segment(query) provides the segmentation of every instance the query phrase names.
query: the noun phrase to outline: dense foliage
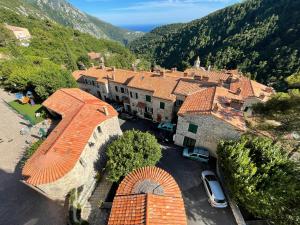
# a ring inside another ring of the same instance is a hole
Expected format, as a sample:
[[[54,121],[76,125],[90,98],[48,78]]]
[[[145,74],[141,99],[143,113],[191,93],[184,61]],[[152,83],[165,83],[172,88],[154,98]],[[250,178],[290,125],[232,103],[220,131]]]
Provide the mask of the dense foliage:
[[[155,137],[149,133],[145,133],[140,131],[133,130],[127,131],[124,134],[111,144],[109,146],[107,150],[108,162],[107,166],[109,173],[109,179],[112,181],[117,181],[135,169],[142,167],[149,166],[154,166],[158,162],[161,157],[161,148],[157,141]]]
[[[0,64],[0,72],[2,83],[4,87],[13,91],[19,91],[23,92],[27,90],[34,91],[38,97],[42,100],[46,99],[50,95],[58,89],[62,87],[76,87],[77,85],[75,80],[71,75],[70,71],[63,69],[58,65],[48,60],[37,57],[31,57],[27,56],[9,60],[4,62]]]
[[[283,89],[285,84],[284,79],[288,76],[300,70],[300,22],[300,0],[247,0],[239,4],[218,11],[198,20],[185,24],[178,24],[165,26],[156,29],[143,37],[132,42],[130,46],[135,53],[145,55],[153,60],[153,62],[166,67],[176,67],[182,70],[191,65],[199,54],[202,61],[200,65],[208,67],[210,65],[220,69],[225,68],[231,69],[238,68],[243,72],[250,74],[259,81]]]
[[[270,139],[260,137],[244,136],[238,141],[231,141],[221,142],[218,147],[218,154],[222,169],[224,173],[227,186],[233,199],[237,201],[241,206],[256,217],[270,220],[274,224],[286,224],[295,225],[300,223],[300,212],[299,208],[300,194],[300,171],[299,166],[295,162],[289,161],[280,146],[273,143]]]
[[[37,0],[0,0],[0,7],[4,7],[13,11],[26,15],[32,15],[37,16],[41,18],[48,18],[54,21],[59,24],[72,28],[91,35],[98,38],[104,38],[114,40],[126,44],[127,42],[132,40],[144,34],[136,32],[131,32],[115,26],[111,24],[107,23],[89,15],[75,8],[69,1],[65,0],[49,0],[45,1]]]
[[[32,16],[23,16],[0,7],[0,53],[10,60],[0,61],[0,81],[5,87],[14,91],[24,91],[29,89],[34,91],[42,100],[46,98],[56,90],[62,87],[73,87],[77,85],[71,75],[70,71],[78,69],[78,61],[90,62],[86,56],[88,52],[93,51],[100,52],[104,55],[107,66],[115,66],[119,68],[131,68],[132,63],[136,61],[135,57],[130,51],[120,44],[116,42],[102,39],[97,39],[91,36],[72,29],[64,27],[47,20],[42,20]],[[4,27],[4,23],[17,26],[28,28],[32,36],[30,47],[25,47],[19,46],[12,33]],[[140,64],[143,66],[150,66],[146,64]]]
[[[287,132],[296,131],[300,132],[300,89],[299,91],[300,83],[300,73],[297,73],[285,79],[289,85],[289,89],[288,93],[279,92],[268,101],[265,103],[261,103],[254,106],[253,105],[254,113],[267,119],[272,119],[277,121],[281,123],[281,125],[275,128],[276,130],[283,134]]]

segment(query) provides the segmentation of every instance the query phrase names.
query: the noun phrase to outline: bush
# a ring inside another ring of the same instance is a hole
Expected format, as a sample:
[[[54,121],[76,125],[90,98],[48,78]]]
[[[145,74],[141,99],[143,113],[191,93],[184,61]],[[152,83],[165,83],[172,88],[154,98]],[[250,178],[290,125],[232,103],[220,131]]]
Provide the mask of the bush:
[[[133,130],[126,132],[109,146],[107,150],[108,162],[107,167],[109,174],[108,179],[113,182],[119,181],[123,177],[135,169],[142,167],[149,166],[154,166],[160,159],[162,155],[161,152],[161,148],[157,141],[155,137],[149,133],[145,133],[140,131]]]
[[[221,165],[229,191],[234,200],[249,212],[256,217],[269,220],[274,224],[286,224],[295,225],[300,223],[300,213],[299,209],[300,193],[300,188],[299,165],[289,160],[279,145],[273,143],[271,139],[260,137],[254,137],[249,135],[245,135],[238,141],[229,141],[221,142],[218,147],[218,154]]]
[[[38,140],[38,141],[34,143],[29,147],[26,150],[21,161],[22,166],[24,166],[26,162],[36,151],[43,142],[43,140]]]

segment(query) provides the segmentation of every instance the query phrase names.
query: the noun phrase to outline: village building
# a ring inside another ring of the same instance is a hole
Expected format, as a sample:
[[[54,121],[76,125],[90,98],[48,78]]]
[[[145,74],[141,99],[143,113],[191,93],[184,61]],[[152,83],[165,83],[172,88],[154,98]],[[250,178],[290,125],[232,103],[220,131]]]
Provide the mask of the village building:
[[[95,178],[99,168],[103,167],[105,163],[105,147],[115,137],[122,134],[119,124],[117,113],[110,105],[83,91],[77,88],[63,89],[57,91],[46,100],[43,104],[53,116],[62,119],[27,162],[22,169],[23,182],[51,199],[63,201],[71,190],[78,190],[81,194],[78,198],[87,198],[90,194],[95,186],[96,182]]]
[[[114,198],[112,207],[108,223],[108,225],[140,224],[150,225],[167,224],[186,225],[187,221],[185,211],[184,204],[181,193],[177,183],[171,175],[162,169],[155,167],[146,167],[135,170],[125,177],[119,186],[116,194]]]
[[[87,54],[90,60],[100,60],[102,56],[101,53],[91,52],[90,52]]]
[[[141,118],[151,120],[155,122],[177,122],[177,130],[174,138],[175,144],[189,147],[200,146],[209,148],[214,154],[216,150],[216,144],[222,139],[237,139],[246,129],[244,114],[252,115],[251,106],[259,102],[264,102],[268,100],[274,92],[272,88],[265,86],[242,75],[236,70],[228,70],[218,71],[201,67],[199,58],[197,58],[194,67],[188,69],[183,72],[177,71],[175,67],[171,70],[156,69],[152,72],[131,70],[123,70],[111,68],[99,67],[93,67],[86,71],[75,71],[73,75],[82,89],[87,91],[105,100],[112,100],[123,104],[126,111],[136,115]],[[100,85],[96,86],[102,81],[107,85],[106,99],[102,97]],[[82,79],[89,79],[90,81],[82,82]]]
[[[6,24],[5,26],[8,30],[12,31],[15,37],[20,41],[20,45],[26,47],[28,47],[30,45],[30,41],[31,37],[30,33],[27,28],[13,26]]]

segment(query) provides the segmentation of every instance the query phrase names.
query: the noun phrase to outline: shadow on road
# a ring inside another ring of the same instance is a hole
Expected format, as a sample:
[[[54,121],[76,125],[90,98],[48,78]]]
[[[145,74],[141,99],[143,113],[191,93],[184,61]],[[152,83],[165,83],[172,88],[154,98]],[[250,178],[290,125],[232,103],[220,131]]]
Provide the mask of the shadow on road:
[[[1,169],[0,170],[0,224],[13,225],[49,225],[66,225],[65,215],[65,211],[64,202],[53,201],[47,198],[36,191],[27,186],[20,181],[22,179],[21,172],[20,164],[19,162],[13,173],[8,173]]]

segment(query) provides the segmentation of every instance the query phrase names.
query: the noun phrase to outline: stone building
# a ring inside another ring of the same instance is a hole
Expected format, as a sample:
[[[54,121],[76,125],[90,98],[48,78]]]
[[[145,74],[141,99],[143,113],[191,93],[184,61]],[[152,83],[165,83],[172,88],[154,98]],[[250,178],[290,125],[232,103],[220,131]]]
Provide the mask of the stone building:
[[[27,28],[13,26],[6,24],[5,26],[8,30],[12,31],[16,38],[20,41],[20,45],[26,47],[28,47],[30,45],[30,41],[31,37],[30,33]]]
[[[108,93],[106,93],[109,99],[124,104],[125,111],[135,114],[141,118],[148,119],[156,122],[173,121],[178,120],[177,125],[177,131],[174,137],[175,143],[181,146],[203,146],[211,149],[215,152],[216,146],[220,139],[233,139],[238,137],[246,128],[243,113],[251,114],[251,106],[256,103],[267,101],[274,92],[272,88],[265,86],[242,75],[236,70],[226,70],[218,71],[201,67],[199,58],[197,58],[194,67],[188,69],[183,72],[177,71],[175,67],[171,70],[156,69],[152,72],[141,71],[141,72],[108,68],[102,69],[92,68],[86,71],[75,71],[73,75],[83,89],[97,96],[97,87],[86,88],[94,82],[81,84],[79,80],[87,78],[88,73],[91,79],[105,80],[107,87]],[[196,134],[187,131],[187,127],[189,123],[194,123],[200,128]]]
[[[64,200],[68,193],[72,190],[78,190],[81,194],[79,198],[87,198],[95,186],[95,177],[97,173],[97,166],[104,166],[105,160],[104,155],[105,147],[114,137],[122,134],[119,125],[117,113],[110,105],[79,89],[62,89],[57,91],[42,103],[53,115],[62,119],[24,166],[22,172],[24,183],[53,200]]]
[[[174,178],[168,172],[156,167],[145,167],[136,170],[127,175],[121,183],[114,198],[112,208],[109,219],[108,225],[140,224],[151,225],[170,224],[175,225],[186,225],[187,223],[183,199],[182,198],[181,192]]]
[[[241,110],[243,103],[240,96],[232,93],[227,89],[223,87],[209,87],[195,92],[187,97],[178,112],[178,117],[177,128],[175,136],[175,144],[181,146],[193,147],[198,146],[205,147],[211,150],[212,153],[215,154],[217,145],[220,140],[233,139],[239,138],[242,133],[246,131],[246,126],[242,111]]]

